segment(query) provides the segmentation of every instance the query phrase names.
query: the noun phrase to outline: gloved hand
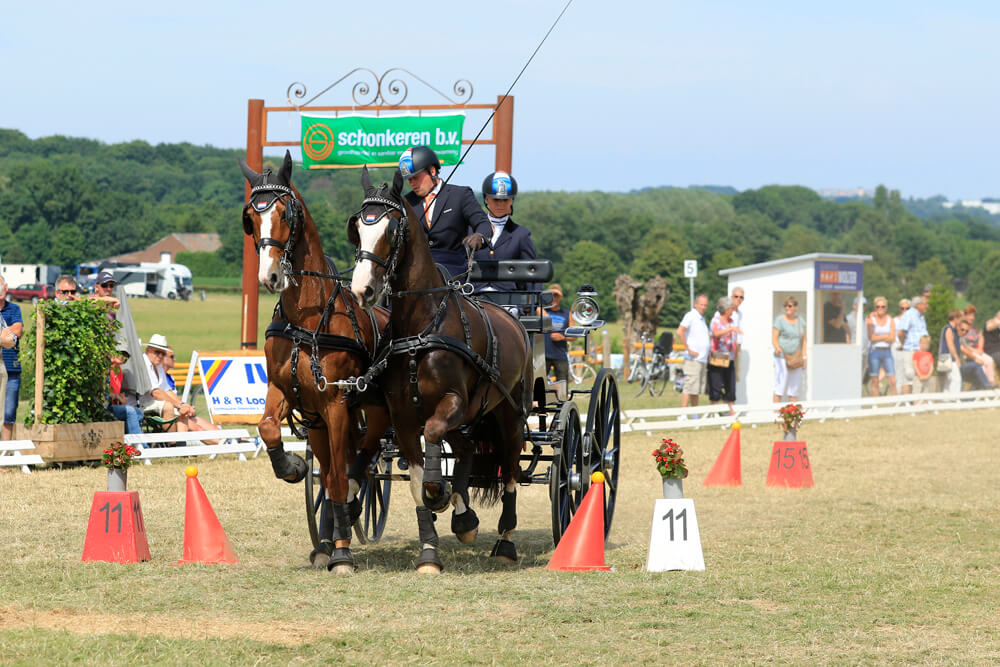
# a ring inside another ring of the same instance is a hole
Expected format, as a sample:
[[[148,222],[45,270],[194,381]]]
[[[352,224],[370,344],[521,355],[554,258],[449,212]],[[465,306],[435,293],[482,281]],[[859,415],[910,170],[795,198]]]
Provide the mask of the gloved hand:
[[[464,238],[462,241],[463,246],[474,251],[481,249],[485,246],[485,241],[484,236],[480,233],[473,233]]]

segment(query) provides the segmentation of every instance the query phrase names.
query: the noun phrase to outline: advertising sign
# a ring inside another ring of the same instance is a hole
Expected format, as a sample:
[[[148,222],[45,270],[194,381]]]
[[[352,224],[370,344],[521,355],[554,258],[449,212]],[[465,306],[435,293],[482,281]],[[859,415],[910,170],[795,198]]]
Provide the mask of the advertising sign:
[[[249,417],[255,422],[263,412],[267,390],[266,359],[262,353],[257,356],[242,356],[207,352],[201,354],[198,359],[198,371],[201,377],[207,405],[214,419],[222,416],[235,417]]]
[[[395,166],[401,155],[407,148],[418,145],[426,145],[433,149],[442,163],[448,165],[457,163],[461,155],[464,114],[433,116],[393,116],[383,117],[361,116],[319,117],[302,114],[301,122],[302,165],[304,169],[333,168],[344,165]]]
[[[815,289],[820,290],[849,291],[861,291],[863,287],[863,263],[816,261],[815,266]]]

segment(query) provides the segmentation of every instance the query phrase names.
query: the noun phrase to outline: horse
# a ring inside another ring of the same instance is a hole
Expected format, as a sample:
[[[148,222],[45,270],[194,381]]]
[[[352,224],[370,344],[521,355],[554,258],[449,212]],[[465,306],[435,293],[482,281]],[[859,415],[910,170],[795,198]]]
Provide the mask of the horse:
[[[240,166],[251,187],[250,200],[243,209],[244,232],[253,239],[259,255],[258,281],[270,292],[281,294],[265,337],[268,384],[264,412],[257,429],[266,446],[275,476],[292,484],[301,481],[309,472],[302,457],[284,452],[280,427],[285,418],[298,433],[293,416],[307,429],[309,442],[320,465],[322,483],[329,505],[323,508],[332,514],[332,535],[309,555],[312,565],[339,574],[354,573],[357,565],[350,550],[351,526],[361,510],[357,495],[366,466],[388,426],[387,409],[363,395],[349,400],[338,381],[361,375],[370,364],[389,313],[382,308],[364,310],[338,278],[335,267],[323,252],[318,230],[297,189],[290,183],[292,164],[289,152],[276,175],[268,167],[260,175],[240,160]]]
[[[391,189],[386,183],[373,188],[366,166],[360,176],[365,193],[361,209],[347,221],[348,238],[356,247],[356,262],[350,288],[363,307],[372,308],[383,297],[390,299],[392,339],[376,359],[365,378],[379,378],[398,446],[410,465],[410,489],[416,503],[421,550],[417,563],[418,572],[437,573],[444,567],[437,553],[438,538],[433,514],[453,505],[451,528],[462,543],[472,543],[478,534],[478,518],[469,504],[470,481],[479,489],[479,498],[487,502],[502,501],[502,511],[498,527],[499,537],[490,555],[508,563],[517,560],[517,550],[511,539],[516,523],[516,486],[520,479],[520,457],[525,445],[524,429],[531,402],[532,369],[530,340],[522,324],[502,307],[468,298],[456,281],[447,281],[431,257],[425,226],[401,196],[403,180],[397,170]],[[442,477],[442,440],[447,440],[455,452],[452,489]],[[421,451],[420,433],[424,436],[426,451]]]

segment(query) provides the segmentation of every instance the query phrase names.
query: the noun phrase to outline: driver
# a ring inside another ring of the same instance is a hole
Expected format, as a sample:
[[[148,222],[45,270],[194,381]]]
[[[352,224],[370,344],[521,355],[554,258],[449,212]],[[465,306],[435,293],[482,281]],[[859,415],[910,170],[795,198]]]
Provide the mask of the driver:
[[[465,186],[445,185],[440,178],[441,163],[433,150],[426,146],[416,146],[406,150],[400,158],[398,167],[401,174],[408,182],[412,191],[404,196],[414,212],[426,226],[431,254],[435,262],[445,267],[453,277],[466,272],[467,262],[463,244],[477,251],[485,244],[485,238],[492,233],[490,222],[478,204],[471,188]]]
[[[491,225],[491,235],[487,239],[486,246],[475,253],[475,260],[532,260],[537,257],[529,229],[515,223],[512,218],[514,199],[517,193],[517,181],[506,172],[497,171],[488,175],[483,181],[482,190],[488,219]],[[476,291],[510,291],[524,289],[535,289],[535,287],[508,281],[499,281],[488,283],[478,283]]]

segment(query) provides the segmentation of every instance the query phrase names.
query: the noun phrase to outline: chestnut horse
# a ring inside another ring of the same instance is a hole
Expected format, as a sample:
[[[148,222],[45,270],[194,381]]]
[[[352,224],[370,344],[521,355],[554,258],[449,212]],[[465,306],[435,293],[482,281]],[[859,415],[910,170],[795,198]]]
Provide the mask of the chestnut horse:
[[[309,443],[320,466],[322,482],[332,515],[333,535],[309,556],[312,564],[341,574],[354,572],[357,566],[350,551],[351,525],[361,509],[357,494],[364,469],[389,424],[385,407],[363,399],[349,400],[336,382],[361,375],[368,367],[375,352],[380,330],[387,324],[388,314],[384,309],[365,311],[336,277],[332,264],[324,255],[317,229],[297,190],[290,183],[292,161],[288,151],[277,176],[268,169],[258,175],[241,160],[240,166],[251,187],[251,197],[243,212],[244,232],[252,237],[259,252],[259,281],[268,291],[281,293],[271,325],[267,329],[265,349],[268,383],[264,414],[258,425],[276,477],[295,484],[311,473],[302,458],[284,451],[280,428],[282,421],[296,417],[307,430]],[[362,409],[367,426],[362,428]]]
[[[365,308],[372,308],[384,295],[391,300],[391,344],[382,350],[366,377],[379,377],[400,452],[410,462],[410,487],[416,503],[421,550],[417,563],[418,571],[436,573],[443,568],[437,553],[438,538],[431,515],[454,505],[451,528],[462,542],[473,542],[478,532],[478,519],[469,505],[469,483],[481,489],[480,496],[490,502],[501,498],[500,537],[490,554],[508,562],[518,559],[511,537],[516,524],[516,486],[520,479],[519,459],[524,446],[525,419],[530,408],[532,376],[530,341],[522,324],[502,307],[466,298],[457,282],[447,283],[430,255],[427,235],[421,220],[401,197],[403,179],[397,170],[392,186],[373,187],[366,168],[361,172],[365,196],[360,211],[348,220],[348,238],[358,247],[351,289]],[[442,440],[447,440],[455,454],[452,491],[442,475]],[[426,451],[421,452],[420,433],[424,436]]]

